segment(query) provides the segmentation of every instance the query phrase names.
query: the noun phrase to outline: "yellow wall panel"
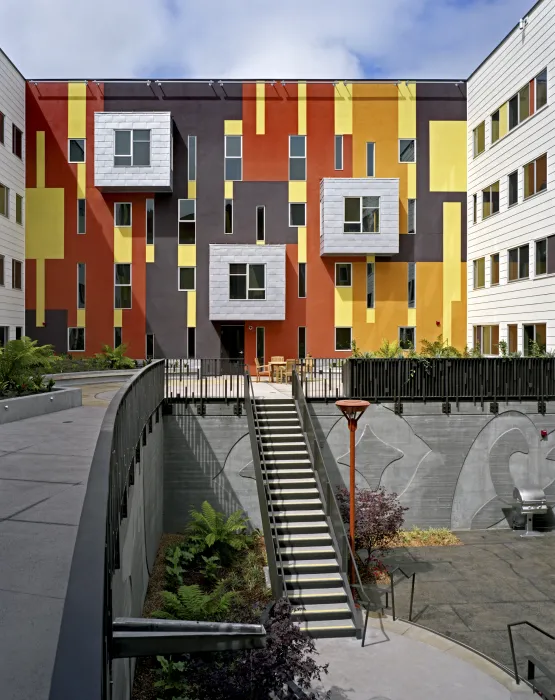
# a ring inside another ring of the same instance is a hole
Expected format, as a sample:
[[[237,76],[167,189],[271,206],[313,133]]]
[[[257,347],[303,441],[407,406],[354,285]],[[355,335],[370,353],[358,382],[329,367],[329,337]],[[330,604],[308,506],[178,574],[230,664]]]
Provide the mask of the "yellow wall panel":
[[[86,199],[86,163],[78,163],[77,166],[77,199]]]
[[[341,81],[335,86],[334,101],[335,134],[341,135],[353,133],[353,84],[344,85]]]
[[[430,191],[441,192],[465,192],[467,187],[467,121],[429,121],[430,139]]]
[[[443,202],[443,325],[443,338],[452,344],[453,333],[452,303],[461,301],[461,204],[457,202]]]
[[[227,199],[233,199],[233,181],[225,181],[224,184],[224,198]]]
[[[45,321],[45,259],[37,259],[36,262],[36,325],[38,327],[43,325]]]
[[[87,84],[83,82],[81,83],[68,83],[68,138],[86,138],[86,106]]]
[[[36,131],[36,188],[45,188],[45,131]]]
[[[153,244],[147,244],[146,247],[146,262],[149,263],[154,263],[155,261],[155,245]]]
[[[298,135],[306,135],[307,131],[307,88],[306,83],[298,83]]]
[[[265,83],[256,83],[256,134],[261,135],[265,134],[265,97],[266,87]]]
[[[298,227],[298,263],[307,263],[307,231],[306,227]]]
[[[306,181],[289,181],[289,202],[307,202],[307,185]]]
[[[116,327],[122,327],[123,325],[123,313],[122,309],[114,309],[114,319],[113,326]]]
[[[256,244],[259,245],[265,245],[265,241],[258,240],[257,242],[256,240]]]
[[[196,181],[188,181],[187,188],[188,198],[191,199],[196,199],[197,195],[197,185]]]
[[[77,327],[81,328],[85,328],[86,326],[86,313],[85,309],[77,309]]]
[[[417,301],[416,318],[417,333],[416,338],[417,349],[420,350],[420,344],[423,339],[433,342],[443,331],[442,325],[443,315],[443,267],[441,262],[417,262],[416,297]]]
[[[132,227],[114,227],[114,263],[132,263]]]
[[[398,93],[398,138],[416,138],[416,83],[410,83],[406,84],[402,81],[397,85]]]
[[[500,138],[504,136],[508,133],[508,103],[506,102],[500,107],[499,112],[499,126]]]
[[[64,259],[64,190],[60,188],[49,188],[35,189],[31,188],[26,191],[26,258],[33,259]]]
[[[196,245],[178,245],[178,267],[196,267]]]
[[[334,323],[335,327],[353,327],[353,287],[335,287],[335,294]]]
[[[242,120],[224,120],[224,131],[225,135],[242,135],[243,124]]]
[[[376,317],[375,314],[375,308],[369,309],[367,307],[366,312],[366,323],[369,324],[375,324]]]
[[[406,325],[412,327],[416,327],[417,325],[417,319],[416,308],[409,308],[407,311],[407,321]]]
[[[416,199],[416,163],[410,163],[406,165],[407,179],[407,199]]]
[[[196,327],[196,291],[191,290],[187,292],[187,327]]]

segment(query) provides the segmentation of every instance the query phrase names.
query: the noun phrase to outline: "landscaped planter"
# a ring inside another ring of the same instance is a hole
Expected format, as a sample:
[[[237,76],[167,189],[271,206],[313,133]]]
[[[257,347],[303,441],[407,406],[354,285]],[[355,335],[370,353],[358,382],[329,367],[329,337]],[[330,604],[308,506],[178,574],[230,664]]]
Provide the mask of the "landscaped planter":
[[[7,399],[0,399],[0,425],[16,421],[34,417],[81,406],[82,402],[81,388],[74,388],[58,389],[54,388],[49,392]]]

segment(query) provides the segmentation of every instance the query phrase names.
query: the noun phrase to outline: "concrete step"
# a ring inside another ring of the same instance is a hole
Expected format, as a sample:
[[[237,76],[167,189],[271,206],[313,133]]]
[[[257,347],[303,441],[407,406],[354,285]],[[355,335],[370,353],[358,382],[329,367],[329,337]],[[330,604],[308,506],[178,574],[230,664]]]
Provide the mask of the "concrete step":
[[[270,399],[261,397],[254,400],[257,405],[280,406],[278,405],[295,405],[293,400],[288,398],[282,399]]]
[[[332,545],[332,539],[328,531],[327,533],[310,532],[308,533],[278,533],[277,538],[281,547],[295,546],[308,547]]]
[[[297,410],[286,407],[274,408],[268,408],[266,407],[258,411],[259,417],[265,417],[263,416],[272,417],[278,417],[282,416],[287,417],[298,417]]]
[[[325,533],[329,534],[329,529],[326,520],[322,518],[321,520],[282,521],[277,523],[275,529],[278,535],[293,534]],[[308,511],[308,514],[314,513],[314,511]],[[304,515],[307,512],[303,512]]]
[[[352,620],[327,620],[325,621],[313,621],[301,623],[301,631],[311,637],[316,638],[356,637],[356,629]]]
[[[311,465],[311,461],[307,458],[291,459],[285,459],[281,460],[274,457],[268,459],[264,459],[265,464],[269,466],[278,467],[282,469],[295,468],[304,465]]]
[[[280,548],[280,552],[282,559],[293,560],[307,560],[329,559],[335,557],[335,551],[331,544],[326,545],[296,546],[288,546]]]
[[[320,500],[320,493],[317,488],[281,488],[275,487],[270,490],[272,499],[310,499],[312,498]]]
[[[265,453],[278,452],[282,452],[289,453],[290,451],[297,452],[301,451],[308,454],[305,443],[303,441],[293,442],[288,442],[284,441],[274,442],[270,439],[266,440],[262,441],[262,446]]]
[[[288,591],[288,598],[292,605],[324,604],[341,603],[348,601],[347,593],[343,587],[331,588],[315,588],[295,589]]]
[[[280,510],[275,510],[274,513],[276,520],[282,522],[287,521],[292,523],[301,521],[312,522],[319,519],[324,520],[325,516],[323,510],[311,509],[296,510],[282,509]]]
[[[304,498],[300,499],[292,498],[288,499],[272,498],[272,503],[273,507],[282,510],[292,509],[299,510],[320,510],[322,507],[322,503],[318,495],[313,498]]]
[[[335,558],[331,558],[329,559],[291,559],[283,561],[283,566],[284,572],[293,573],[305,573],[309,574],[313,572],[323,574],[339,572],[339,564]]]
[[[281,435],[291,436],[290,435],[302,436],[302,430],[300,424],[298,423],[294,425],[270,425],[261,423],[258,427],[261,437],[270,436],[277,437]]]
[[[306,621],[310,622],[328,620],[334,621],[345,620],[352,620],[352,613],[349,605],[345,602],[337,603],[326,603],[304,604],[303,608],[294,611],[292,617],[297,621]]]
[[[260,437],[263,445],[275,445],[288,444],[292,443],[305,445],[302,432],[294,433],[278,433],[270,432],[261,434]]]
[[[288,489],[292,488],[301,489],[308,489],[317,488],[315,478],[278,478],[269,480],[270,487],[278,489],[281,488]]]
[[[343,586],[343,580],[339,572],[330,572],[328,573],[299,573],[289,574],[284,576],[284,581],[287,588],[295,591],[307,589],[311,590],[317,588],[331,588],[336,589]]]
[[[285,450],[281,451],[272,449],[263,449],[265,460],[271,459],[279,461],[289,461],[299,459],[308,459],[309,457],[308,451],[306,449],[290,450]]]
[[[280,479],[284,477],[291,479],[302,479],[314,477],[314,471],[310,468],[304,468],[278,469],[274,468],[272,469],[267,469],[266,473],[269,479]]]

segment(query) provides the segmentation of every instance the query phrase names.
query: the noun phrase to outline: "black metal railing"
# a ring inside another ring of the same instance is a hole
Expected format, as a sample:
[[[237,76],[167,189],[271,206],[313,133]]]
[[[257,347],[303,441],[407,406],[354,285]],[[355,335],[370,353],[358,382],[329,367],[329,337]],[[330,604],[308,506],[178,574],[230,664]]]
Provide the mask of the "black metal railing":
[[[304,396],[310,400],[323,400],[327,402],[331,400],[335,401],[345,396],[343,388],[343,366],[348,361],[344,358],[306,358],[297,360],[296,369],[303,388]]]
[[[112,580],[114,573],[120,566],[120,525],[127,512],[128,487],[134,483],[135,469],[147,440],[149,422],[154,414],[160,410],[164,397],[164,361],[156,361],[142,369],[121,388],[109,405],[101,427],[92,462],[72,560],[50,692],[50,700],[67,700],[74,697],[83,700],[105,700],[110,697],[112,649]]]
[[[514,644],[513,633],[512,631],[514,627],[525,625],[539,632],[550,639],[555,641],[555,636],[536,625],[526,620],[522,621],[516,622],[507,625],[508,634],[513,666],[515,682],[520,685],[520,677],[518,669]]]
[[[165,397],[168,402],[173,404],[186,403],[202,403],[206,400],[220,400],[228,403],[234,401],[238,403],[244,401],[244,361],[240,359],[205,358],[201,359],[165,359]]]

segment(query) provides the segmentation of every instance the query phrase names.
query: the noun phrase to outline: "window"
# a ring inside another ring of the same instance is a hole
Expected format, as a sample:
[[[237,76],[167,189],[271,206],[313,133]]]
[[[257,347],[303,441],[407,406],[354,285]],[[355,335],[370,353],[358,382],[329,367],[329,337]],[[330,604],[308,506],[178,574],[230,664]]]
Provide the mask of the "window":
[[[512,206],[518,202],[518,171],[515,171],[508,176],[508,207]]]
[[[86,199],[77,199],[77,234],[86,234]]]
[[[196,357],[196,327],[188,327],[187,332],[187,357],[192,359]]]
[[[524,120],[530,116],[530,92],[529,83],[518,92],[519,98],[519,120],[520,122]]]
[[[523,353],[526,357],[532,354],[533,346],[537,345],[539,350],[545,352],[546,348],[546,324],[531,324],[529,325],[523,325]]]
[[[473,196],[473,223],[476,224],[477,222],[477,196],[475,193]]]
[[[5,346],[6,344],[9,340],[9,326],[0,326],[0,348]]]
[[[375,263],[367,263],[367,308],[371,309],[375,307]]]
[[[485,120],[473,130],[473,156],[475,157],[482,153],[485,149]]]
[[[306,327],[298,327],[298,359],[306,359]]]
[[[9,188],[6,186],[0,183],[0,214],[8,218],[9,218]]]
[[[491,115],[491,138],[492,144],[498,141],[500,137],[500,111],[498,110]]]
[[[22,327],[18,326],[16,328],[16,333],[15,338],[16,340],[20,340],[22,337]]]
[[[150,166],[150,152],[151,130],[135,129],[137,130],[114,130],[114,166],[119,167],[131,167]]]
[[[266,298],[265,289],[265,264],[233,264],[232,262],[229,266],[229,293],[230,299],[243,299],[258,300]]]
[[[146,359],[152,359],[154,356],[154,335],[152,334],[146,334]]]
[[[86,297],[86,268],[84,263],[77,263],[77,309],[85,309]]]
[[[415,233],[416,213],[416,199],[408,199],[408,208],[407,212],[408,218],[407,231],[410,235]]]
[[[0,113],[0,144],[4,145],[5,141],[5,116],[1,111]]]
[[[343,135],[335,135],[334,156],[335,170],[343,170]]]
[[[535,242],[535,276],[543,275],[547,273],[547,259],[548,239],[544,238]]]
[[[485,259],[483,256],[482,258],[475,260],[473,264],[473,285],[474,289],[485,288]]]
[[[416,162],[416,139],[399,139],[399,162],[404,163],[412,163]]]
[[[408,308],[416,308],[416,297],[415,274],[416,271],[414,262],[408,262]]]
[[[225,180],[230,181],[238,181],[242,180],[242,136],[225,136]]]
[[[289,180],[300,181],[306,180],[306,136],[296,135],[294,136],[289,136]]]
[[[535,90],[536,110],[537,110],[544,106],[547,102],[547,69],[544,69],[535,79]]]
[[[120,347],[122,344],[122,327],[114,327],[114,343],[113,347],[116,348]]]
[[[196,161],[197,157],[196,147],[197,143],[197,137],[189,135],[188,138],[188,181],[196,181],[196,173],[197,165]]]
[[[195,290],[196,286],[196,267],[179,267],[179,291],[191,291]]]
[[[265,206],[256,206],[256,242],[265,242]]]
[[[74,328],[68,328],[68,352],[85,351],[85,328],[72,327]]]
[[[411,349],[415,348],[415,327],[399,327],[399,344],[402,349]]]
[[[23,149],[22,147],[23,137],[23,133],[14,123],[12,126],[12,151],[17,157],[22,158]]]
[[[371,196],[367,197],[344,197],[344,233],[379,233],[379,219],[380,197]]]
[[[509,281],[527,278],[529,277],[529,245],[528,244],[512,249],[508,251],[508,260],[509,266],[508,277]]]
[[[298,294],[299,298],[306,298],[306,263],[298,263]]]
[[[264,365],[265,349],[265,327],[256,327],[256,357],[260,364]]]
[[[196,200],[192,199],[180,199],[178,202],[178,243],[181,245],[190,245],[196,243]]]
[[[20,290],[22,289],[22,262],[14,259],[12,259],[12,288]]]
[[[5,284],[5,256],[0,254],[0,286],[4,286]]]
[[[352,336],[352,327],[339,327],[335,329],[335,351],[350,351],[352,346],[351,338]]]
[[[301,227],[306,226],[306,203],[290,203],[290,218],[289,225],[295,227],[299,226]]]
[[[127,263],[124,264],[118,263],[115,266],[115,296],[114,309],[130,309],[132,305],[131,274],[131,265]]]
[[[22,225],[23,223],[23,196],[16,193],[16,213],[15,217],[16,219],[16,223]]]
[[[224,233],[233,233],[233,199],[224,199]]]
[[[154,244],[154,234],[155,220],[154,205],[155,199],[150,198],[146,200],[146,244]]]
[[[115,203],[114,208],[114,218],[116,227],[130,227],[132,224],[132,207],[131,203]]]
[[[335,263],[335,287],[352,287],[352,267],[351,263]]]
[[[68,161],[71,163],[84,163],[86,150],[85,149],[85,139],[81,139],[70,138],[68,141]]]
[[[499,274],[499,264],[500,258],[499,253],[491,255],[490,261],[490,286],[494,286],[499,284],[500,277]]]
[[[374,177],[375,173],[375,143],[371,142],[367,142],[366,147],[366,173],[368,177]]]
[[[518,328],[516,324],[511,324],[507,326],[508,334],[508,353],[516,353],[518,350]]]
[[[518,94],[509,100],[509,105],[508,109],[509,115],[509,130],[511,130],[517,126],[519,122],[518,117]]]
[[[525,199],[546,189],[547,187],[547,153],[524,166],[524,199]]]
[[[499,355],[499,325],[488,325],[486,326],[474,326],[474,347],[479,348],[483,355]]]
[[[483,201],[482,208],[482,218],[485,219],[499,211],[499,181],[484,189],[482,192]]]

